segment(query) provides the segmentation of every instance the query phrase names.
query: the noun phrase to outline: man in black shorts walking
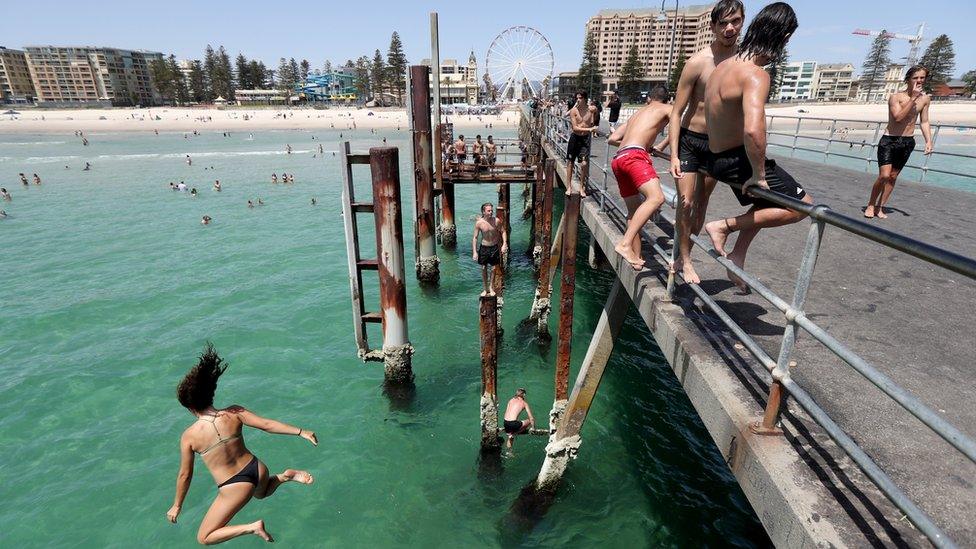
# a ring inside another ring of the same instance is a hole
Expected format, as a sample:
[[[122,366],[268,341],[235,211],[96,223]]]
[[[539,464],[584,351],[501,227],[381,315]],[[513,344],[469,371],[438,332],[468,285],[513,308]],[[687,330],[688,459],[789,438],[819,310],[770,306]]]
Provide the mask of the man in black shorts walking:
[[[473,254],[473,259],[481,266],[484,290],[480,296],[495,295],[493,287],[493,276],[494,266],[500,263],[502,254],[507,253],[507,232],[503,221],[494,214],[492,203],[484,203],[481,208],[481,216],[476,220],[472,242]],[[482,237],[479,245],[479,233]],[[499,241],[501,241],[501,247],[499,250]]]
[[[716,66],[707,83],[704,98],[710,157],[705,170],[718,180],[726,183],[743,185],[741,190],[733,187],[733,191],[740,204],[751,206],[745,214],[708,223],[704,226],[716,251],[742,269],[749,246],[761,228],[786,225],[800,221],[806,215],[754,197],[747,190],[754,185],[811,204],[812,199],[787,172],[766,157],[766,134],[764,106],[769,93],[770,77],[763,67],[781,58],[787,43],[798,25],[794,10],[787,3],[777,2],[764,7],[751,22],[737,54]],[[740,232],[731,253],[725,254],[725,243],[730,234]],[[729,278],[743,291],[748,290],[744,282],[730,271]]]
[[[598,129],[594,122],[596,118],[596,109],[588,104],[588,92],[580,90],[576,94],[576,104],[569,112],[571,125],[571,132],[567,148],[567,169],[565,181],[567,195],[571,194],[574,168],[574,162],[579,161],[581,170],[580,187],[580,197],[585,197],[586,183],[588,176],[590,149],[592,135]]]
[[[928,75],[928,69],[918,64],[909,69],[905,77],[906,89],[892,95],[888,101],[888,123],[885,134],[880,140],[877,149],[877,158],[879,166],[879,176],[873,186],[868,204],[864,211],[864,217],[885,219],[884,205],[888,202],[898,176],[908,160],[916,144],[914,137],[916,119],[920,123],[923,136],[925,140],[925,155],[931,154],[933,147],[928,116],[931,99],[921,90]]]

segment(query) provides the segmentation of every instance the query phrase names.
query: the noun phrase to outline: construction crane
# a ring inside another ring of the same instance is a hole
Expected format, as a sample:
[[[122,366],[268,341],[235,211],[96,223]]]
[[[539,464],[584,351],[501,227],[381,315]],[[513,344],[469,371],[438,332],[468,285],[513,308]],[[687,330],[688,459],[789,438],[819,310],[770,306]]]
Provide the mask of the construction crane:
[[[919,51],[920,45],[923,39],[923,35],[925,24],[923,21],[918,27],[917,35],[909,35],[884,31],[879,31],[862,29],[855,29],[851,34],[866,36],[879,36],[884,32],[884,35],[889,38],[900,39],[908,41],[910,45],[909,53],[906,59],[906,66],[912,66],[916,65],[919,59]]]

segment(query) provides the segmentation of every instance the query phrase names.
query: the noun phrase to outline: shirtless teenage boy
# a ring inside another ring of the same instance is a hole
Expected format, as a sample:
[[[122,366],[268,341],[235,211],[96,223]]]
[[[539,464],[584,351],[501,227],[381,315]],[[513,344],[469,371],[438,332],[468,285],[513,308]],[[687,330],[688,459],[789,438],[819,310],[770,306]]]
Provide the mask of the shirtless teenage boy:
[[[580,91],[576,93],[576,101],[574,105],[569,111],[571,126],[571,132],[567,148],[566,195],[571,194],[574,162],[579,161],[581,170],[580,189],[580,197],[586,197],[585,191],[588,174],[591,139],[592,135],[598,128],[594,124],[596,109],[588,104],[588,95],[586,91]]]
[[[464,164],[466,160],[467,146],[464,139],[464,135],[459,135],[453,146],[460,170],[462,165]]]
[[[653,166],[649,152],[655,139],[669,122],[672,109],[666,102],[669,93],[662,87],[657,87],[650,92],[647,104],[614,131],[608,138],[608,143],[620,146],[611,163],[611,167],[619,187],[620,193],[628,209],[628,221],[625,233],[615,246],[615,250],[637,270],[642,268],[644,261],[641,257],[641,242],[639,231],[665,201],[658,176]]]
[[[484,203],[481,208],[481,216],[476,220],[472,242],[473,258],[482,268],[482,274],[484,290],[480,296],[495,295],[492,283],[494,266],[500,264],[501,254],[507,253],[507,233],[501,219],[494,215],[492,203]],[[499,239],[503,243],[499,251]],[[481,236],[481,241],[479,245],[479,232]]]
[[[505,413],[503,417],[504,421],[503,425],[507,436],[507,447],[511,449],[513,442],[514,436],[525,432],[534,426],[534,418],[530,408],[525,398],[525,388],[518,388],[514,397],[509,400],[507,404]],[[528,420],[518,420],[523,408],[528,416]]]
[[[670,121],[672,130],[669,134],[671,157],[670,173],[675,180],[680,197],[676,216],[679,256],[674,265],[676,271],[680,270],[685,281],[689,283],[699,283],[700,279],[692,264],[691,255],[691,233],[698,234],[702,226],[710,195],[714,189],[716,180],[697,171],[705,167],[709,151],[704,106],[705,87],[712,72],[718,64],[734,55],[744,20],[744,6],[740,0],[721,0],[711,10],[711,29],[715,37],[710,46],[694,54],[687,62],[680,76]]]
[[[768,201],[751,196],[747,189],[754,185],[812,204],[812,199],[784,169],[766,157],[766,134],[764,106],[769,93],[770,77],[763,67],[781,57],[788,41],[798,25],[794,10],[787,3],[777,2],[763,8],[750,24],[737,54],[716,66],[706,85],[704,103],[710,154],[706,171],[720,182],[742,185],[742,190],[732,189],[740,204],[751,206],[747,212],[739,216],[710,222],[704,226],[716,251],[742,269],[750,243],[762,228],[786,225],[800,221],[805,214],[781,207]],[[729,234],[740,231],[732,252],[726,256],[725,244]],[[729,278],[743,291],[748,290],[743,281],[729,271]]]
[[[916,144],[914,137],[915,123],[919,121],[925,142],[924,155],[931,154],[933,147],[928,116],[931,98],[921,91],[929,70],[921,65],[915,65],[908,70],[905,77],[906,89],[892,95],[888,101],[888,122],[885,134],[878,143],[877,154],[879,169],[879,176],[873,186],[864,216],[868,218],[877,217],[883,219],[888,218],[883,210],[891,195],[898,175],[906,164]]]

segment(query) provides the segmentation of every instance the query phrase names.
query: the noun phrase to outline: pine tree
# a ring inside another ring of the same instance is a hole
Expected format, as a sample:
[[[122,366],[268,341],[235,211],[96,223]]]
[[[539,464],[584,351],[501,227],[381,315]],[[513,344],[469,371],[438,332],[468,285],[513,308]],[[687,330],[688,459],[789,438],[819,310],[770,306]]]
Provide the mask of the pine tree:
[[[621,69],[617,88],[619,93],[624,101],[635,101],[639,91],[640,81],[643,75],[643,68],[639,58],[639,51],[635,42],[629,50],[627,58]]]
[[[668,83],[668,90],[671,94],[675,94],[677,89],[681,74],[683,71],[687,61],[687,56],[683,53],[681,53],[671,72],[671,77]]]
[[[378,99],[381,103],[385,103],[382,95],[386,89],[387,77],[386,65],[380,51],[376,48],[371,66],[371,91],[374,99]]]
[[[331,73],[333,70],[333,66],[330,60],[327,59],[324,64],[324,65],[323,69],[325,74]]]
[[[230,59],[224,47],[220,45],[217,56],[217,73],[219,78],[219,82],[215,87],[215,91],[229,101],[234,99],[234,84],[233,73]]]
[[[217,68],[217,58],[212,46],[208,44],[205,51],[203,66],[205,78],[205,86],[203,96],[203,101],[210,103],[215,99],[217,93],[214,86],[214,80],[216,76]]]
[[[307,81],[310,70],[310,65],[309,60],[303,59],[300,64],[300,71],[301,81],[303,82]]]
[[[584,90],[588,92],[589,97],[597,99],[602,91],[602,72],[598,58],[598,46],[594,34],[589,34],[585,37],[583,56],[577,79],[577,85],[579,89]]]
[[[784,50],[782,57],[777,61],[765,67],[770,77],[770,86],[767,101],[778,100],[780,87],[781,88],[789,58],[788,51]]]
[[[246,58],[241,52],[235,59],[235,67],[237,75],[237,84],[240,89],[254,89],[256,88],[250,71],[251,67]]]
[[[367,56],[360,56],[355,63],[355,71],[357,94],[360,100],[365,100],[370,94],[370,74],[371,64]]]
[[[920,63],[929,71],[923,88],[931,94],[934,85],[945,83],[949,81],[955,68],[955,55],[952,42],[947,35],[941,34],[932,41],[921,58]]]
[[[964,92],[964,96],[970,97],[976,94],[976,70],[971,70],[962,75],[962,79],[966,85]]]
[[[866,96],[868,101],[871,101],[873,91],[883,84],[888,67],[891,62],[890,55],[890,44],[891,38],[885,30],[882,30],[872,43],[871,48],[866,59],[862,65],[862,73],[860,81],[860,87],[866,89]]]
[[[190,77],[190,97],[193,102],[200,103],[206,102],[208,95],[208,89],[205,70],[200,60],[193,60],[191,64]]]
[[[405,82],[407,67],[407,60],[403,52],[401,39],[395,30],[391,35],[391,40],[387,56],[387,68],[388,72],[387,79],[392,90],[395,93],[398,105],[403,106],[403,97],[405,90]]]
[[[156,90],[159,94],[164,104],[173,102],[172,79],[168,65],[164,59],[152,59],[149,64],[150,75]]]
[[[288,61],[284,58],[280,58],[277,73],[276,84],[276,88],[286,95],[286,102],[288,96],[290,96],[293,90],[295,79],[295,73]]]
[[[174,99],[177,105],[183,105],[189,101],[189,93],[186,80],[176,60],[175,55],[171,54],[166,61],[168,70],[171,80],[171,86]]]
[[[263,63],[255,60],[250,60],[248,68],[248,72],[251,84],[255,89],[268,89],[272,87],[268,82],[269,78],[268,71]]]

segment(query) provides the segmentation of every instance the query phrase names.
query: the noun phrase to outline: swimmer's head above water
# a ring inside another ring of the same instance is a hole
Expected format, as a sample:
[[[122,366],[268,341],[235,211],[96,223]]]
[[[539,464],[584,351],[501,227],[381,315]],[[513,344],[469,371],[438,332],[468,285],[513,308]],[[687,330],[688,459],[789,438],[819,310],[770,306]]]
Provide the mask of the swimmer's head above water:
[[[201,412],[212,406],[218,379],[226,370],[227,366],[215,350],[212,343],[208,342],[196,365],[186,374],[177,387],[177,396],[180,404],[191,411]]]

